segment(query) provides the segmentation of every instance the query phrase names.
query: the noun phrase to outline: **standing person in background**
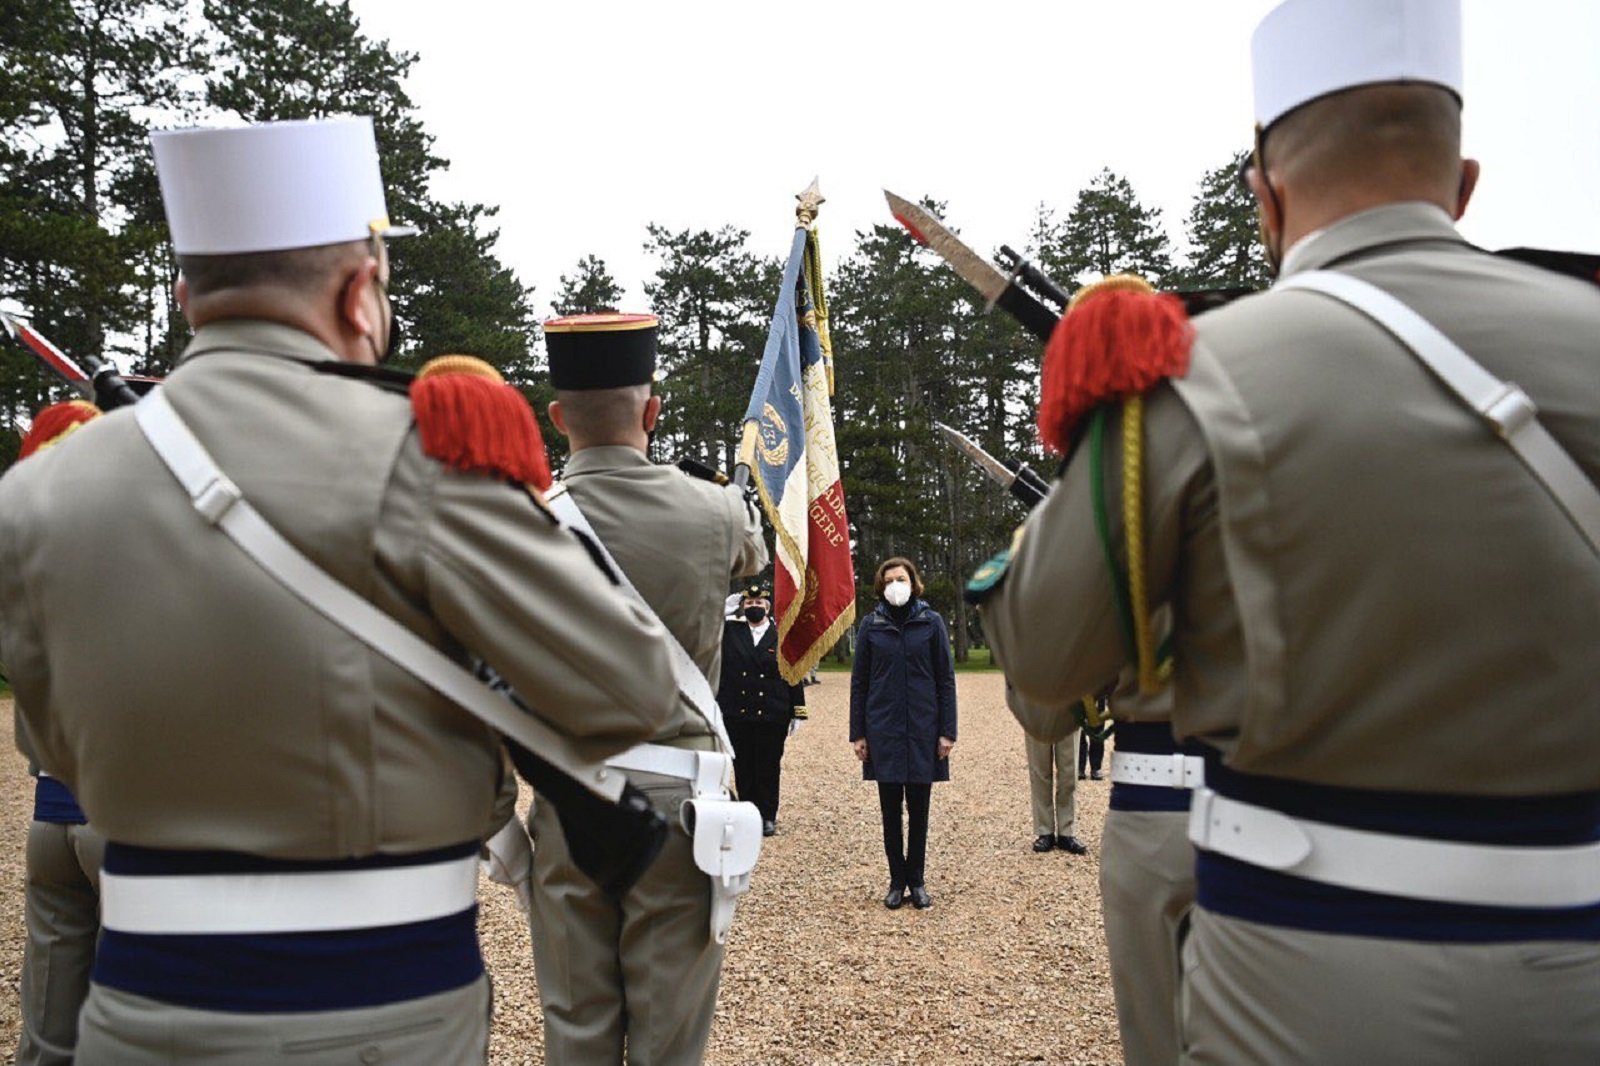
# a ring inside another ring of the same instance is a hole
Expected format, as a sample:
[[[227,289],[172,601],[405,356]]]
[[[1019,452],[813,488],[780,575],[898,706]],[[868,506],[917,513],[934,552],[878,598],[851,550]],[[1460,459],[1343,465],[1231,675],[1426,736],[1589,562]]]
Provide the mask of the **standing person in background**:
[[[787,738],[806,717],[804,688],[800,685],[788,685],[779,674],[777,658],[778,629],[771,621],[769,592],[755,584],[741,597],[740,617],[724,623],[721,680],[717,697],[735,753],[735,773],[739,798],[755,803],[761,813],[764,836],[774,836],[780,796],[781,762]]]
[[[1085,854],[1088,848],[1075,836],[1075,783],[1071,766],[1074,753],[1079,750],[1078,737],[1080,731],[1076,730],[1053,742],[1025,736],[1032,817],[1036,836],[1031,848],[1035,853],[1044,853],[1058,847],[1072,854]],[[1008,689],[1008,701],[1016,699],[1015,693]]]
[[[1079,735],[1077,763],[1077,778],[1081,780],[1085,779],[1085,767],[1089,770],[1088,778],[1094,780],[1102,780],[1102,768],[1105,750],[1105,736],[1093,736],[1088,730],[1080,730]]]
[[[941,616],[920,598],[925,586],[911,560],[895,556],[878,565],[874,582],[878,605],[859,627],[851,681],[850,741],[863,765],[863,779],[877,781],[890,882],[883,904],[892,910],[901,906],[907,893],[920,910],[933,904],[924,882],[931,783],[949,780],[948,757],[957,737],[957,711],[952,656],[946,626]],[[909,812],[909,840],[902,830],[902,808]]]

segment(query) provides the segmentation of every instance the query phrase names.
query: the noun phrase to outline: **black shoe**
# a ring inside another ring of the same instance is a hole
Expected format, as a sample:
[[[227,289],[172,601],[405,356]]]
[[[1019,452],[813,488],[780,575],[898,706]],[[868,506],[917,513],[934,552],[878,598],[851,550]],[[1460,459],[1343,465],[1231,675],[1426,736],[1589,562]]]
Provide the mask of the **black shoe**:
[[[762,832],[764,837],[770,837],[775,835],[776,831],[775,821],[771,820],[763,820],[762,827]]]
[[[1090,779],[1093,780],[1098,781],[1103,779],[1103,773],[1099,770],[1093,770],[1090,775]]]
[[[1056,847],[1075,855],[1082,855],[1088,852],[1087,847],[1074,835],[1062,835],[1056,837]]]
[[[904,901],[905,889],[900,886],[893,886],[888,891],[885,896],[883,901],[886,908],[893,910],[901,907]]]
[[[1032,845],[1032,850],[1037,853],[1043,853],[1052,850],[1055,846],[1055,838],[1049,834],[1045,834],[1037,837]]]
[[[1087,780],[1087,775],[1081,772],[1077,773],[1077,780]]]
[[[918,909],[926,909],[932,906],[932,899],[924,886],[920,885],[911,886],[909,890],[913,906]]]

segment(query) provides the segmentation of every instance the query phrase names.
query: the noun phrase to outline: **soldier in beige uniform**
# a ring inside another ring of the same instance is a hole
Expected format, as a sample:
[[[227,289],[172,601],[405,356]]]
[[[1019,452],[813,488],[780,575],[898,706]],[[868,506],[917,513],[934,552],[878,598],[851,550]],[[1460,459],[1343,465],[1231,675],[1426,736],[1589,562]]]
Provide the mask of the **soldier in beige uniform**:
[[[653,464],[645,453],[662,404],[649,388],[655,371],[657,319],[650,315],[597,314],[554,319],[544,324],[556,401],[550,405],[550,419],[570,440],[572,451],[555,494],[566,492],[620,567],[712,686],[720,675],[724,598],[730,579],[756,574],[768,561],[757,510],[740,489],[689,476],[675,467]],[[531,930],[549,1060],[556,1064],[631,1063],[638,1066],[700,1063],[709,1037],[724,952],[710,930],[711,892],[708,876],[695,865],[691,837],[680,827],[680,808],[691,795],[690,781],[631,769],[629,775],[674,828],[659,859],[621,900],[608,897],[575,868],[550,810],[536,801],[529,825],[535,844]],[[713,751],[719,747],[712,725],[685,700],[652,739],[657,745]],[[611,650],[614,670],[629,664],[632,649],[620,644]]]
[[[16,739],[35,780],[33,814],[26,843],[24,913],[26,931],[19,991],[19,1041],[15,1054],[16,1066],[65,1066],[72,1063],[77,1040],[78,1016],[88,991],[100,927],[98,881],[104,841],[90,825],[70,791],[58,780],[41,771],[23,730],[18,729]],[[95,405],[75,399],[51,406],[35,416],[19,450],[19,461],[59,443],[101,414]]]
[[[181,269],[179,299],[197,332],[173,374],[139,407],[107,414],[0,481],[0,656],[10,670],[23,727],[44,768],[67,783],[108,842],[101,881],[105,928],[80,1032],[79,1063],[484,1062],[490,995],[475,934],[475,855],[492,822],[503,766],[497,733],[305,604],[243,554],[190,500],[143,434],[146,405],[163,396],[251,504],[319,567],[427,643],[461,662],[479,656],[516,687],[532,711],[597,759],[657,733],[674,713],[670,652],[662,626],[624,599],[583,548],[521,484],[543,455],[519,449],[507,469],[468,473],[425,452],[413,404],[372,367],[393,336],[383,235],[388,230],[370,120],[343,119],[155,135],[157,164]],[[628,648],[628,670],[615,669],[617,648]]]
[[[1453,3],[1291,0],[1264,21],[1255,48],[1260,137],[1252,175],[1268,247],[1283,266],[1278,288],[1200,317],[1178,376],[1143,396],[1144,564],[1150,602],[1174,605],[1175,730],[1217,748],[1191,818],[1199,898],[1184,956],[1182,1061],[1196,1063],[1594,1063],[1600,1053],[1600,878],[1595,869],[1600,806],[1600,658],[1586,638],[1600,623],[1600,563],[1587,535],[1517,453],[1386,327],[1326,291],[1296,291],[1320,270],[1370,283],[1407,305],[1497,378],[1515,380],[1537,405],[1539,421],[1591,483],[1600,478],[1600,294],[1593,286],[1478,252],[1455,232],[1479,169],[1459,156],[1459,13]],[[1011,681],[1029,698],[1063,704],[1113,676],[1128,657],[1092,515],[1090,449],[1081,449],[1029,523],[984,621]],[[1517,394],[1504,390],[1490,411],[1518,442]],[[1103,460],[1108,483],[1120,482],[1122,451],[1114,432]]]

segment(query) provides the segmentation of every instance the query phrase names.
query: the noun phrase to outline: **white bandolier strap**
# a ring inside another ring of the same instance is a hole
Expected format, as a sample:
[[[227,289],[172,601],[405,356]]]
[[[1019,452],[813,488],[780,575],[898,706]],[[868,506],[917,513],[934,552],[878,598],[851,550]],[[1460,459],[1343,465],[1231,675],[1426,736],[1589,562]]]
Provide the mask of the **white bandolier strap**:
[[[1497,379],[1424,318],[1384,290],[1348,275],[1330,271],[1311,271],[1290,276],[1278,282],[1273,289],[1303,289],[1319,292],[1344,302],[1374,320],[1413,352],[1460,401],[1483,417],[1544,486],[1595,551],[1600,555],[1600,491],[1537,419],[1537,407],[1519,387]]]
[[[301,933],[389,926],[427,921],[461,913],[476,903],[477,859],[471,856],[417,866],[331,871],[136,876],[102,872],[100,879],[101,922],[105,928],[127,934],[202,935]]]
[[[725,783],[730,773],[731,759],[721,752],[704,751],[654,744],[643,744],[607,760],[607,764],[621,770],[654,774],[680,779],[691,783],[696,796],[726,794]]]
[[[1422,900],[1470,905],[1533,908],[1572,908],[1600,904],[1600,842],[1560,847],[1524,847],[1458,842],[1361,830],[1302,819],[1219,795],[1207,788],[1196,790],[1190,812],[1189,837],[1196,847],[1270,870],[1344,888]]]
[[[1111,755],[1110,776],[1112,783],[1187,789],[1197,788],[1204,784],[1204,759],[1182,753],[1158,754],[1127,752],[1114,750]]]
[[[602,764],[583,758],[564,735],[502,698],[430,644],[339,582],[296,549],[254,509],[191,432],[159,389],[143,398],[134,408],[134,416],[142,432],[208,522],[226,534],[246,555],[304,602],[386,658],[497,731],[518,742],[605,799],[616,802],[625,786],[625,779]],[[523,695],[537,706],[537,693]]]

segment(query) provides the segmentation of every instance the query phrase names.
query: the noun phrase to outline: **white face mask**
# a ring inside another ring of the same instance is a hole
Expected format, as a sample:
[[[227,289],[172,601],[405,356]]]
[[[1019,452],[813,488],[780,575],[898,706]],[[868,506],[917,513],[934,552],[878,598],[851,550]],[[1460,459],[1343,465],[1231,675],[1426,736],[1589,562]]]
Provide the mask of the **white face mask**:
[[[908,603],[912,595],[909,581],[902,579],[895,579],[886,585],[884,591],[884,599],[893,606],[900,607]]]

